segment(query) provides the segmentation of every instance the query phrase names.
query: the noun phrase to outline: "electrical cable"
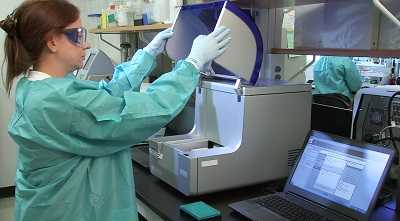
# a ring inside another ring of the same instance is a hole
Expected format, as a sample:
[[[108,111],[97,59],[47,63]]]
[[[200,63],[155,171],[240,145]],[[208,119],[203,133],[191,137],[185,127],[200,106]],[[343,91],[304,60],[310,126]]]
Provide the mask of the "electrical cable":
[[[375,141],[372,143],[375,144],[385,141],[389,141],[388,140],[392,141],[393,138],[394,140],[400,142],[400,138],[396,138],[386,137],[387,138],[383,138]]]
[[[390,97],[388,107],[388,116],[387,125],[389,126],[393,125],[392,124],[392,104],[393,100],[396,96],[400,94],[400,91],[397,91]],[[398,150],[396,142],[393,135],[393,128],[391,127],[390,126],[389,130],[390,137],[393,145],[393,147],[396,153],[395,161],[394,161],[397,166],[399,163],[399,150]]]
[[[384,131],[391,128],[396,128],[400,129],[400,126],[394,125],[396,126],[389,125],[391,126],[387,126],[380,131],[379,134],[380,134]]]

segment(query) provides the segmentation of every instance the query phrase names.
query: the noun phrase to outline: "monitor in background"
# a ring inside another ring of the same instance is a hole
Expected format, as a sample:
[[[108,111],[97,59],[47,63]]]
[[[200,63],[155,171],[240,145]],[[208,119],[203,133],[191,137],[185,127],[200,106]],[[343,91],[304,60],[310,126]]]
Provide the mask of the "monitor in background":
[[[86,50],[86,53],[85,60],[83,68],[78,70],[76,76],[77,79],[84,80],[90,80],[95,81],[108,80],[112,79],[112,78],[114,71],[114,65],[110,57],[106,55],[103,51],[102,51],[98,49],[92,48],[88,50]]]
[[[88,70],[90,65],[92,64],[94,57],[95,59],[95,54],[90,53],[90,54],[86,61],[85,62],[83,69],[86,70]]]

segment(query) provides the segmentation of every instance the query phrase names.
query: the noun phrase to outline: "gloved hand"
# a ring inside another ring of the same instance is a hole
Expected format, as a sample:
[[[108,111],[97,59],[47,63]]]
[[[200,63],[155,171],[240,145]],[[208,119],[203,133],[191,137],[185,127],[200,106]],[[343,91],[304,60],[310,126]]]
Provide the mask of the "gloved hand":
[[[198,70],[202,72],[207,71],[206,69],[210,67],[211,61],[218,57],[225,52],[228,45],[231,40],[230,34],[230,30],[225,27],[219,27],[207,36],[203,35],[196,37],[193,43],[191,51],[189,55],[186,60],[194,65]]]
[[[168,29],[167,29],[158,33],[154,38],[143,50],[155,57],[163,52],[165,47],[166,41],[168,39],[172,37],[173,33],[172,29],[170,28]]]

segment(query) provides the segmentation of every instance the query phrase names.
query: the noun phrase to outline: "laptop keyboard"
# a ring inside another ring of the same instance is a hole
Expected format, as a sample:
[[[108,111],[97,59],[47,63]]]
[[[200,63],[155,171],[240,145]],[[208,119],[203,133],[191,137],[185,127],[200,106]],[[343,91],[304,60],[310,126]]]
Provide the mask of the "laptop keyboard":
[[[276,213],[289,220],[294,221],[319,221],[326,220],[324,217],[316,213],[309,210],[303,208],[277,195],[272,195],[259,199],[256,200],[256,203]]]

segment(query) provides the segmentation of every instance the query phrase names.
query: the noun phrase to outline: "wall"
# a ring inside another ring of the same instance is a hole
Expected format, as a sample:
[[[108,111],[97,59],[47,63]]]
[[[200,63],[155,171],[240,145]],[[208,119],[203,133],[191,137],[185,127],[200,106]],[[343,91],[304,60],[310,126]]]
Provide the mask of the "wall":
[[[9,98],[5,92],[4,87],[2,81],[0,83],[0,188],[4,187],[13,186],[15,182],[16,161],[17,151],[17,147],[8,135],[7,131],[7,127],[11,114],[14,110],[14,100],[13,95]],[[22,2],[22,0],[2,0],[2,7],[0,7],[0,20],[4,19],[14,8]],[[6,35],[4,31],[0,30],[0,42],[1,46],[0,55],[0,62],[2,63],[4,58],[3,43]]]

